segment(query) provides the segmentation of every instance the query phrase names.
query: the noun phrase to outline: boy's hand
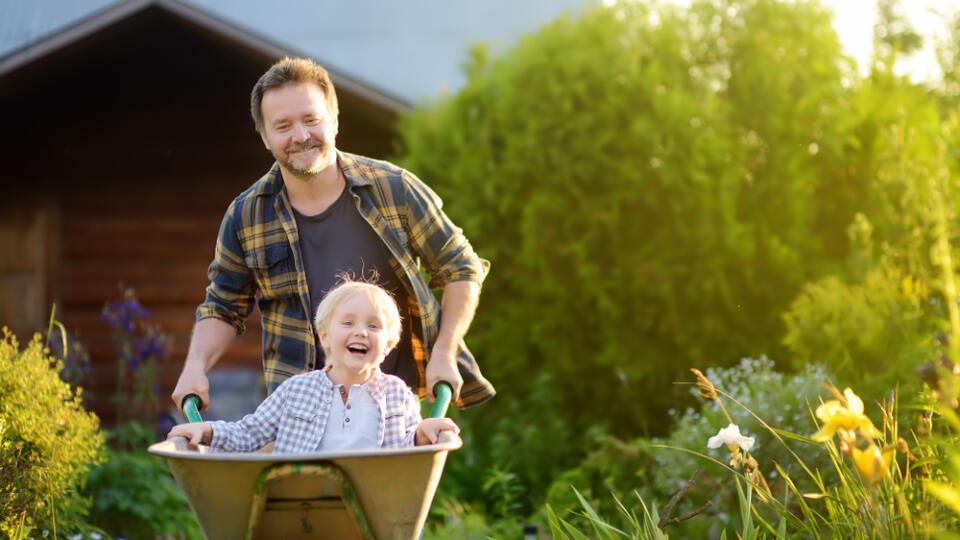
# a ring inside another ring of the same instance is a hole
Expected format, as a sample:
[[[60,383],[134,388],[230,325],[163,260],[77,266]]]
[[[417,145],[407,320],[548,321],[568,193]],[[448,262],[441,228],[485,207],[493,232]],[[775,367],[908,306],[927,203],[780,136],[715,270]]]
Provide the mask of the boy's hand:
[[[184,437],[188,440],[188,447],[196,449],[199,444],[210,444],[213,432],[212,427],[207,422],[197,422],[193,423],[180,424],[173,427],[167,436],[168,439],[179,436]]]
[[[415,444],[419,446],[429,444],[435,444],[438,440],[440,431],[451,431],[459,435],[460,429],[450,418],[428,418],[421,421],[417,428]]]

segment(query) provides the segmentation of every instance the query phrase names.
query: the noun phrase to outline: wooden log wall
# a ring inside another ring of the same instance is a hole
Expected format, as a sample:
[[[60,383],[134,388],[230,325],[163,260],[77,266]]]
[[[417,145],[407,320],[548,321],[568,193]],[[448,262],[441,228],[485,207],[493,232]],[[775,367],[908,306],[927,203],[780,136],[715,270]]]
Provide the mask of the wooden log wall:
[[[151,315],[145,321],[157,326],[172,338],[168,355],[160,367],[157,381],[162,399],[166,400],[175,385],[186,354],[198,304],[203,301],[207,267],[212,258],[223,209],[241,189],[229,189],[233,183],[220,182],[224,188],[191,193],[188,186],[161,189],[153,194],[142,188],[118,189],[108,198],[76,194],[63,207],[63,268],[62,295],[64,323],[86,347],[92,359],[92,372],[86,384],[91,407],[109,424],[114,414],[108,400],[116,388],[116,348],[109,325],[100,319],[105,303],[122,299],[126,288],[133,289],[139,302]],[[255,312],[248,321],[246,334],[239,337],[219,366],[244,366],[259,369],[261,361],[259,314]]]

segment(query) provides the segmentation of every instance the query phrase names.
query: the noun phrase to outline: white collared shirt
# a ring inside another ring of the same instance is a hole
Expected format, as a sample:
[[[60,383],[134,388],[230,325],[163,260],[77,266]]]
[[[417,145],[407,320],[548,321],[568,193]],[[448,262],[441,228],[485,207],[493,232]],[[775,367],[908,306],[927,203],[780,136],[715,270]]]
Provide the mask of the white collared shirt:
[[[374,449],[378,447],[378,425],[380,416],[378,405],[368,391],[368,382],[361,385],[353,385],[347,394],[347,400],[345,404],[341,396],[346,392],[345,385],[334,384],[336,391],[331,405],[329,417],[318,450],[333,449]]]

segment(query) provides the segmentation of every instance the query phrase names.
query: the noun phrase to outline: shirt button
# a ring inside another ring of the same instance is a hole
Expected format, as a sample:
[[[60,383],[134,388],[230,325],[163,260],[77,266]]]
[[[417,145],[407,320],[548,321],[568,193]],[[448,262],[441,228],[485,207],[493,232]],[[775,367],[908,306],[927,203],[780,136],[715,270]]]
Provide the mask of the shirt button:
[[[347,410],[351,409],[351,405],[348,404],[346,407],[346,409],[349,409]]]
[[[345,422],[349,423],[350,422],[350,418],[348,416],[345,420]]]

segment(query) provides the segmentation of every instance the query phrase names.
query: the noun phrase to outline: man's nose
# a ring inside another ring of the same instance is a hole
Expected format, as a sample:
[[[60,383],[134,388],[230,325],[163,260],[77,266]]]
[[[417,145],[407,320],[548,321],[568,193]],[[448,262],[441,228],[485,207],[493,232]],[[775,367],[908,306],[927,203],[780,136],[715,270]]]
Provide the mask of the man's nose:
[[[310,134],[304,125],[298,123],[293,126],[293,137],[296,142],[302,142],[307,140],[310,138]]]

